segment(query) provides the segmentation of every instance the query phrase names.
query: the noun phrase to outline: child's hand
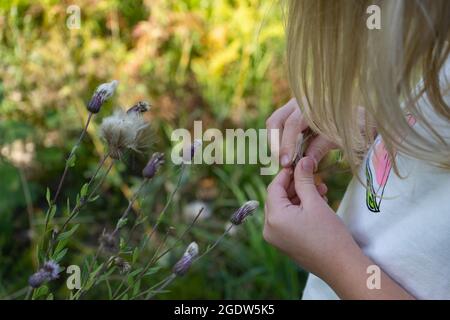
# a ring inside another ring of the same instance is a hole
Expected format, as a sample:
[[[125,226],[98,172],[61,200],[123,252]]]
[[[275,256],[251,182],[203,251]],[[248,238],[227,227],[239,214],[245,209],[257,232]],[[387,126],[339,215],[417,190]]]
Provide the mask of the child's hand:
[[[285,105],[277,110],[267,119],[266,124],[267,129],[276,129],[280,130],[281,143],[280,146],[280,162],[283,167],[290,167],[299,134],[309,127],[302,114],[295,98],[293,98]],[[306,156],[312,157],[315,162],[316,169],[320,161],[331,149],[336,148],[336,145],[320,135],[318,135],[312,139],[305,153]],[[273,141],[269,141],[270,145],[274,146]]]
[[[356,244],[345,226],[323,198],[323,187],[314,185],[313,173],[314,161],[309,157],[305,157],[298,163],[293,176],[292,169],[282,169],[269,186],[267,199],[265,207],[264,239],[287,254],[303,267],[322,278],[326,278],[337,270],[331,269],[344,260],[342,253],[348,252],[347,248],[355,249]],[[294,180],[294,190],[289,189],[293,178]]]

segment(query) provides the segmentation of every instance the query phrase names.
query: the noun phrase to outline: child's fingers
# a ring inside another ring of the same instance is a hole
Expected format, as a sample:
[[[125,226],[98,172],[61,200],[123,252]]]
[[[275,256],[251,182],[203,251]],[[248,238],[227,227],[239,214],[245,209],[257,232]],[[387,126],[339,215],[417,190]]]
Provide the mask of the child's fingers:
[[[297,197],[297,193],[295,189],[295,183],[294,179],[291,181],[287,190],[288,198],[291,199],[295,197]],[[325,196],[328,191],[326,184],[322,183],[321,183],[317,185],[317,190],[321,196]]]
[[[281,141],[280,152],[280,159],[282,167],[287,167],[291,165],[291,163],[296,146],[298,137],[301,132],[305,129],[306,124],[302,121],[303,117],[302,117],[300,109],[297,109],[289,116],[285,122]]]
[[[273,149],[276,144],[278,146],[281,141],[282,132],[283,130],[284,124],[286,120],[298,107],[296,100],[293,98],[286,104],[277,110],[267,119],[266,124],[266,129],[268,129],[268,135],[269,145],[272,151],[280,151]],[[280,130],[280,141],[271,141],[270,130]]]
[[[267,197],[267,201],[269,205],[273,204],[282,205],[287,205],[291,204],[288,196],[287,191],[289,184],[292,179],[292,169],[282,169],[269,185],[267,191],[268,192]]]
[[[294,176],[295,184],[295,188],[298,196],[303,205],[308,205],[313,203],[316,201],[321,201],[321,196],[316,187],[314,180],[313,172],[314,168],[314,160],[310,157],[303,157],[299,162],[295,169],[295,178]]]
[[[317,170],[317,168],[318,164],[327,153],[332,149],[336,148],[336,145],[323,137],[319,135],[312,140],[307,149],[305,152],[305,156],[308,156],[312,158],[315,162],[315,170]]]

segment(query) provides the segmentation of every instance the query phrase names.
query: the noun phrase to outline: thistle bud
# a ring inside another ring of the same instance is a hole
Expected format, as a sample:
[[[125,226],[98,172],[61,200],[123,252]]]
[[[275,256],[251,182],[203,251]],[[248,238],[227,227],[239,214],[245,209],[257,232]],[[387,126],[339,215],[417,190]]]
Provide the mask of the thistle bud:
[[[48,280],[48,277],[46,273],[41,271],[39,271],[30,276],[30,277],[28,281],[29,285],[33,288],[37,288],[39,287]]]
[[[230,220],[233,225],[239,225],[250,215],[258,208],[260,202],[256,201],[252,200],[253,201],[248,201],[237,210],[232,216]]]
[[[100,109],[104,102],[112,96],[118,84],[117,80],[110,81],[112,82],[102,84],[98,86],[93,95],[87,106],[87,108],[90,112],[95,113],[99,113]]]
[[[50,261],[45,262],[42,268],[46,273],[48,273],[49,280],[54,280],[58,278],[59,276],[60,268],[58,264],[54,261],[50,260]]]
[[[146,112],[150,110],[151,106],[148,102],[144,101],[140,101],[138,102],[127,110],[127,113],[131,113],[134,112],[138,113],[142,113]]]
[[[164,154],[157,152],[152,155],[152,156],[145,167],[142,172],[143,177],[149,179],[153,178],[156,173],[161,165],[164,163]]]
[[[187,247],[187,248],[180,260],[174,265],[173,269],[173,273],[178,276],[182,276],[187,273],[198,254],[198,247],[197,243],[193,242]]]
[[[59,276],[60,269],[59,265],[55,262],[50,260],[50,261],[45,262],[42,268],[41,268],[29,278],[28,282],[29,284],[32,288],[36,288],[40,287],[43,283],[57,279]]]

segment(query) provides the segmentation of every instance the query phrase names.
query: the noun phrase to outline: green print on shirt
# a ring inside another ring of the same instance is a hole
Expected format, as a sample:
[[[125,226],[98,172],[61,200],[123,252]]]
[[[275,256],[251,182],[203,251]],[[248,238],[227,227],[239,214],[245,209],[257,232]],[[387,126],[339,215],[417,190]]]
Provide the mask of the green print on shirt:
[[[365,169],[366,175],[366,186],[367,184],[366,191],[366,204],[369,210],[373,212],[380,212],[379,206],[376,201],[376,194],[373,187],[373,182],[372,173],[371,173],[369,161],[367,159],[366,164],[366,171]]]

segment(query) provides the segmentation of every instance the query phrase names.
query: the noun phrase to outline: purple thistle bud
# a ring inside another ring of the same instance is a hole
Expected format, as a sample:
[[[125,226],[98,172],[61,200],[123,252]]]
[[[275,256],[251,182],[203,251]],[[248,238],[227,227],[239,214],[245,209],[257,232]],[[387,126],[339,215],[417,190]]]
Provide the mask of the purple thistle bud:
[[[250,215],[258,208],[260,202],[256,201],[252,200],[253,201],[248,201],[241,206],[232,216],[230,220],[233,225],[239,225],[244,222],[245,219]]]
[[[28,281],[29,285],[33,288],[37,288],[39,287],[44,283],[48,281],[48,275],[47,273],[42,271],[43,270],[39,270],[39,271],[30,276],[29,280]]]
[[[47,281],[51,281],[56,279],[59,277],[60,267],[55,261],[50,260],[50,261],[45,262],[42,268],[41,268],[29,278],[29,285],[34,288],[37,288]]]
[[[198,254],[198,247],[197,243],[193,242],[187,247],[187,248],[180,260],[174,265],[173,269],[173,273],[178,276],[182,276],[187,273]]]
[[[42,268],[42,270],[43,270],[48,273],[49,281],[57,279],[59,276],[60,268],[58,264],[54,261],[50,260],[50,261],[45,262]]]
[[[145,101],[140,101],[138,102],[127,110],[127,113],[131,113],[134,112],[139,113],[143,113],[149,111],[152,105]]]
[[[112,82],[102,84],[98,86],[93,95],[87,106],[87,108],[90,112],[95,113],[99,113],[100,109],[104,102],[112,96],[118,84],[117,80],[110,81]]]
[[[156,173],[161,165],[164,163],[164,155],[163,153],[155,152],[150,159],[145,167],[142,172],[143,177],[149,179],[153,178]]]

